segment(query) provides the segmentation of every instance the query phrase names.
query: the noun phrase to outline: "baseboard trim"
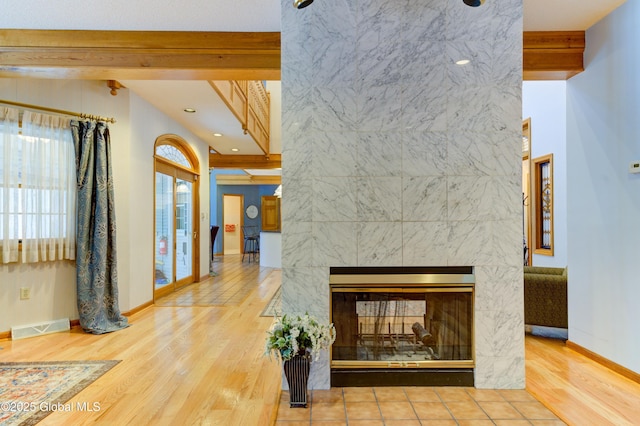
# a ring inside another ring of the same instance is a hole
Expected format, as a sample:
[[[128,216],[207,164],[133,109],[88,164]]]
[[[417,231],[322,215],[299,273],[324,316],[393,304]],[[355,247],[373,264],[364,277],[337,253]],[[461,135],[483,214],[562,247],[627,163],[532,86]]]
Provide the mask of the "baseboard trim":
[[[130,310],[121,314],[127,317],[132,316],[132,315],[145,309],[148,307],[153,306],[153,301],[149,301]],[[0,332],[0,340],[11,339],[11,331],[7,331],[5,332]],[[80,328],[80,323],[79,319],[70,320],[70,328]]]
[[[640,374],[637,373],[604,357],[585,348],[567,339],[566,343],[566,347],[594,361],[619,374],[635,382],[640,384]]]
[[[154,304],[153,300],[151,300],[130,310],[126,312],[121,313],[127,317],[131,316],[149,307],[154,305]]]

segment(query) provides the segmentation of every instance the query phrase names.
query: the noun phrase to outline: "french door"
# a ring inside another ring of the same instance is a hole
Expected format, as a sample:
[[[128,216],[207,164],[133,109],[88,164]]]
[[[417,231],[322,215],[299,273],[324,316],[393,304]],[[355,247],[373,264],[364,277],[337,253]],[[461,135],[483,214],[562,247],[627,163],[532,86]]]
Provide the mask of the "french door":
[[[197,176],[190,172],[174,166],[160,162],[156,162],[155,189],[155,254],[154,299],[175,291],[179,287],[192,283],[196,280],[195,267],[196,263],[195,250],[198,232],[195,214]]]

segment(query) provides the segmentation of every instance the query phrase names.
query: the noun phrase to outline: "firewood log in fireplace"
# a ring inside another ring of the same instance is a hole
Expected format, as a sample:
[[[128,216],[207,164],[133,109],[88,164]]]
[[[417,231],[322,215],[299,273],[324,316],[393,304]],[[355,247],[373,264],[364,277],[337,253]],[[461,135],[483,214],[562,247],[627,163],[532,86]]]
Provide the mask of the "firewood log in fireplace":
[[[412,326],[412,329],[418,340],[422,342],[426,346],[432,346],[435,342],[432,334],[427,331],[419,322],[415,322]]]

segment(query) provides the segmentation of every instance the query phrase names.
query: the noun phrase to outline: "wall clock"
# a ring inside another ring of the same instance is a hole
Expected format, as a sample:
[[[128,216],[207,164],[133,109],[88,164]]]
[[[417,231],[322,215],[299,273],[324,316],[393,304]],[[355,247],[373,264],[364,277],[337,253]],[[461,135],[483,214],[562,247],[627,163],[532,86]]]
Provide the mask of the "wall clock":
[[[249,205],[246,209],[246,215],[251,219],[252,219],[256,218],[258,214],[258,210],[256,206],[254,205]]]

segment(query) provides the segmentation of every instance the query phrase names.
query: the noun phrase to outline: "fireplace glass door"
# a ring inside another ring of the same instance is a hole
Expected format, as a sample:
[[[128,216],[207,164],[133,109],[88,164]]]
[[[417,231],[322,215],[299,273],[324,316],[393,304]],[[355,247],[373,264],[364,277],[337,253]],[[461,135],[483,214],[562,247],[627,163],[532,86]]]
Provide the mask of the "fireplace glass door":
[[[387,291],[380,289],[355,289],[341,288],[332,290],[332,321],[336,327],[337,337],[332,347],[332,366],[379,368],[402,367],[409,368],[442,366],[446,365],[467,367],[473,363],[473,300],[471,288],[400,288]]]

